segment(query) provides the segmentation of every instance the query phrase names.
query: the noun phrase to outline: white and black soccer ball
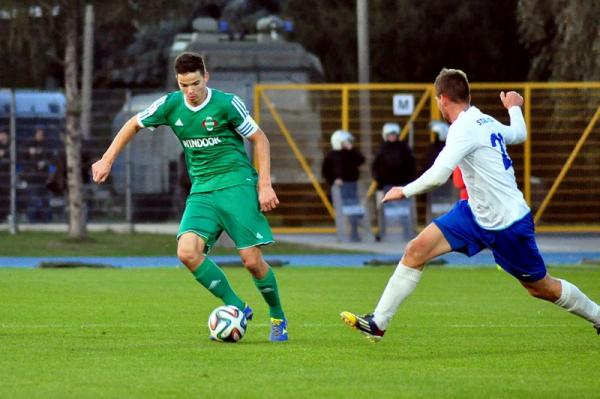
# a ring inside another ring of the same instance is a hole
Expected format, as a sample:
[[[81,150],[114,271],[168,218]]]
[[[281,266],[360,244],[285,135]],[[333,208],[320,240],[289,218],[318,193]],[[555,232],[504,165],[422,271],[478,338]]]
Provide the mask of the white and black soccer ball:
[[[247,320],[243,312],[234,306],[219,306],[212,311],[208,320],[208,326],[211,338],[217,341],[235,343],[242,339],[246,331],[247,324]]]

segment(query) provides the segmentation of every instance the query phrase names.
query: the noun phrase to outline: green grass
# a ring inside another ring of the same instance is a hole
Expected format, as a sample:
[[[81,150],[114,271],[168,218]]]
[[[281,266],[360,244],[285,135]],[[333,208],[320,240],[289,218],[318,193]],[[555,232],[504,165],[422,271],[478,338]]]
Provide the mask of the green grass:
[[[290,342],[275,344],[266,341],[269,329],[266,308],[247,273],[241,269],[226,269],[239,293],[254,306],[255,316],[244,339],[238,344],[219,344],[207,340],[206,320],[211,310],[219,304],[182,269],[53,270],[0,268],[0,398],[207,398],[211,397],[268,398],[497,398],[584,398],[600,396],[600,339],[586,322],[552,305],[529,297],[509,276],[492,268],[428,268],[417,290],[402,306],[384,339],[378,344],[369,343],[361,335],[343,325],[337,316],[341,310],[370,311],[374,306],[393,268],[284,268],[276,270],[289,320]],[[600,268],[571,267],[553,270],[553,274],[571,280],[592,298],[600,300]]]
[[[76,241],[69,239],[65,233],[37,232],[23,232],[13,236],[7,232],[0,232],[0,255],[5,256],[104,256],[108,254],[112,256],[176,256],[176,244],[175,235],[165,234],[149,234],[145,233],[121,234],[112,232],[90,233],[88,238],[83,241]],[[333,250],[292,243],[278,242],[274,245],[264,247],[264,254],[333,253],[347,253],[356,251]],[[236,248],[215,247],[211,251],[211,255],[237,254]]]

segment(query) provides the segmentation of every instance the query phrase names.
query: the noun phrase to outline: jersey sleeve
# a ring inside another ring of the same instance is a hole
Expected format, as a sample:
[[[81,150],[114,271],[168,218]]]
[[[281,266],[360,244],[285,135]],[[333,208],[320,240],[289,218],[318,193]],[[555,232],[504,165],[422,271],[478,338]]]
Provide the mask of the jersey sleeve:
[[[253,135],[258,130],[258,126],[248,112],[244,103],[238,96],[233,96],[230,104],[230,108],[228,113],[229,121],[236,131],[239,134],[243,137],[247,138]]]
[[[449,129],[445,145],[430,168],[421,175],[418,179],[404,187],[403,191],[406,197],[411,197],[418,194],[430,191],[446,182],[460,161],[467,155],[476,149],[477,145],[473,138],[474,136],[465,125],[457,125],[456,121]]]
[[[438,164],[439,163],[435,163],[416,180],[407,185],[403,188],[403,192],[406,197],[409,198],[415,195],[430,191],[444,184],[452,173],[452,170]]]
[[[451,125],[448,134],[445,146],[444,147],[437,157],[434,163],[447,169],[454,170],[460,161],[467,155],[476,149],[477,145],[474,139],[474,135],[469,130],[466,126],[461,126]]]
[[[154,101],[146,110],[142,111],[137,114],[137,122],[140,127],[145,128],[150,128],[168,124],[167,123],[166,114],[166,103],[167,97],[166,95]]]
[[[527,137],[527,133],[526,126],[522,113],[521,108],[517,106],[512,106],[508,111],[510,118],[510,126],[503,125],[503,137],[506,144],[519,144],[525,141]]]

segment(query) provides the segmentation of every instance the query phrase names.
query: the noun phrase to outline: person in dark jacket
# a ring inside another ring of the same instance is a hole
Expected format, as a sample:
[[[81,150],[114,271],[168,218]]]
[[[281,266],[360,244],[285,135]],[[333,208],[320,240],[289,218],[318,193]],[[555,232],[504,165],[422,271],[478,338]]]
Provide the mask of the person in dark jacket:
[[[383,141],[374,159],[372,166],[372,175],[377,184],[377,194],[376,198],[381,199],[385,193],[394,186],[403,186],[416,179],[416,164],[414,154],[406,141],[400,139],[401,126],[397,123],[385,123],[382,128],[382,135]],[[407,201],[403,203],[395,203],[382,206],[381,202],[377,200],[379,233],[375,239],[383,239],[386,233],[386,221],[399,220],[402,226],[403,235],[406,240],[415,234],[415,206],[414,201]]]
[[[23,183],[23,191],[22,196],[26,205],[26,211],[28,222],[40,222],[45,223],[50,221],[52,216],[50,211],[49,202],[50,194],[45,185],[48,179],[53,166],[50,161],[52,156],[50,149],[50,144],[43,127],[36,127],[31,138],[27,140],[21,154],[20,179]]]
[[[322,164],[322,175],[330,188],[335,184],[341,185],[344,182],[357,182],[360,176],[360,166],[365,162],[365,158],[359,150],[353,147],[353,137],[350,132],[342,130],[337,130],[332,134],[331,141],[332,150],[327,153]]]
[[[360,176],[360,166],[365,162],[365,158],[359,150],[353,147],[353,137],[350,132],[342,130],[336,130],[331,137],[331,143],[332,149],[326,155],[323,161],[322,168],[322,175],[329,187],[329,196],[336,208],[336,212],[340,211],[349,218],[350,226],[350,240],[356,242],[361,240],[358,231],[359,220],[364,216],[364,211],[358,197],[358,180]],[[341,203],[336,204],[332,190],[334,186],[339,187],[341,199]]]
[[[399,140],[400,130],[399,124],[395,123],[387,123],[383,125],[382,134],[384,141],[381,145],[374,159],[372,166],[372,174],[374,179],[377,183],[377,188],[381,190],[388,186],[403,186],[416,179],[416,164],[414,155],[406,141]]]
[[[7,130],[0,128],[0,222],[4,222],[10,211],[10,136]]]

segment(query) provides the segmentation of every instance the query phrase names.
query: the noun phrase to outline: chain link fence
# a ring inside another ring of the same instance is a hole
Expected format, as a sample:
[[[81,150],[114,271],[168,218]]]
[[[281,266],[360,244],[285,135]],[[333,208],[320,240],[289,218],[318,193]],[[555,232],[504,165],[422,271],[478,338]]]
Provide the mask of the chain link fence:
[[[176,138],[167,132],[156,131],[152,133],[145,131],[134,138],[133,145],[128,147],[115,163],[109,180],[103,186],[91,182],[91,164],[101,156],[122,124],[136,113],[144,109],[165,93],[125,90],[94,90],[90,137],[83,137],[81,172],[84,184],[84,197],[88,223],[122,223],[177,222],[183,209],[186,194],[184,186],[180,185],[182,173],[187,173],[180,163],[180,146]],[[0,90],[0,224],[33,224],[64,223],[68,220],[66,164],[64,142],[66,100],[61,92],[15,90]]]

